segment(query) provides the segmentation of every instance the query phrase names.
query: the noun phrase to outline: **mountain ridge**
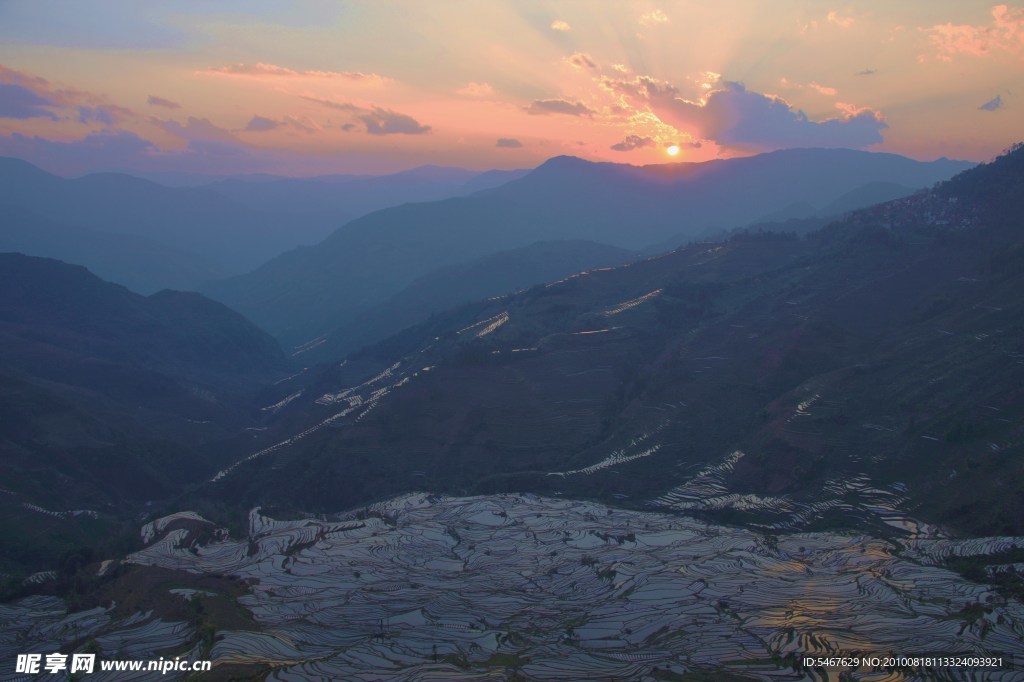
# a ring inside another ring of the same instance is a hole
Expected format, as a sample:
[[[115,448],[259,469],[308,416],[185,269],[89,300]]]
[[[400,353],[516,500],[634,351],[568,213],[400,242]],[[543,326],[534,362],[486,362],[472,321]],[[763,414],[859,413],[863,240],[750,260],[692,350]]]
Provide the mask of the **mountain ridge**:
[[[394,207],[370,214],[346,224],[317,245],[282,254],[249,273],[203,286],[201,291],[243,312],[287,345],[297,345],[331,332],[431,270],[545,239],[585,239],[633,250],[674,238],[684,241],[718,229],[735,227],[756,220],[776,205],[780,208],[809,193],[823,200],[838,197],[868,181],[892,178],[929,185],[968,165],[963,163],[929,165],[896,156],[846,150],[798,150],[793,154],[782,153],[702,164],[702,172],[665,170],[606,163],[595,164],[571,157],[556,157],[523,177],[468,197]],[[837,158],[837,169],[821,172],[821,159]],[[784,173],[772,164],[788,163],[791,158],[802,164]],[[735,163],[744,173],[728,174]],[[755,192],[751,177],[761,183]],[[895,162],[896,168],[881,172]],[[348,294],[358,291],[358,300]]]

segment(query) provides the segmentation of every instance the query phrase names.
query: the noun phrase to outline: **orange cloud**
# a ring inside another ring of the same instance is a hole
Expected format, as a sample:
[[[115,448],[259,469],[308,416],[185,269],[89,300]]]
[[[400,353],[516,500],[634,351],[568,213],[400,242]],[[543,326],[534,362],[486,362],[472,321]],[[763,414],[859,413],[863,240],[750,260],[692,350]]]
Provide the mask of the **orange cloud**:
[[[888,127],[879,113],[869,109],[859,109],[846,104],[839,106],[844,116],[815,122],[781,98],[748,90],[739,82],[723,81],[698,102],[680,98],[678,89],[670,84],[642,76],[629,81],[602,80],[602,87],[630,98],[640,105],[645,105],[662,121],[690,134],[736,150],[758,151],[801,146],[844,146],[861,148],[882,142],[881,131]]]
[[[311,70],[300,71],[272,64],[259,62],[254,64],[239,63],[220,67],[208,67],[205,72],[220,75],[247,77],[292,77],[330,79],[342,79],[351,81],[384,82],[384,78],[376,74],[359,72],[346,72]]]
[[[833,87],[821,85],[814,81],[805,84],[792,82],[784,77],[779,80],[783,87],[793,89],[808,89],[813,90],[825,96],[834,96],[838,94],[838,90]]]
[[[1010,8],[1006,5],[996,5],[991,10],[993,21],[991,25],[979,26],[949,23],[922,29],[928,36],[928,41],[937,51],[936,58],[942,61],[951,61],[953,56],[960,54],[983,56],[995,51],[1020,52],[1024,46],[1024,8]]]
[[[835,9],[827,13],[827,21],[842,28],[850,28],[856,22],[851,16],[841,16]]]
[[[658,9],[642,15],[639,19],[639,23],[644,26],[649,26],[657,24],[669,23],[669,18],[662,10]]]

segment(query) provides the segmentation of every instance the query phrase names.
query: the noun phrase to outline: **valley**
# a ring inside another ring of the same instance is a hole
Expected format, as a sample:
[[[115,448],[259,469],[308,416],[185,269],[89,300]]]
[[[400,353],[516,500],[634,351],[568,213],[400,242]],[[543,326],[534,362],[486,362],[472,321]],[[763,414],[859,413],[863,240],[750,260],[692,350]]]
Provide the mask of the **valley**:
[[[1020,3],[767,0],[596,2],[501,0],[442,2],[59,2],[0,0],[0,682],[1024,682],[1024,118],[1024,5]]]

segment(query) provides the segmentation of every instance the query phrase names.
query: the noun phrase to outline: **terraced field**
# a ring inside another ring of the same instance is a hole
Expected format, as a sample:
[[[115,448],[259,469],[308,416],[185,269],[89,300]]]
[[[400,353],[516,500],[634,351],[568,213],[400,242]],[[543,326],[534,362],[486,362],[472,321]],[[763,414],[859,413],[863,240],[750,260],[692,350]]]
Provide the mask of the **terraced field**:
[[[788,655],[858,650],[877,653],[966,652],[1024,655],[1024,607],[940,567],[946,557],[986,554],[1024,545],[1024,537],[956,540],[919,534],[898,544],[861,534],[807,533],[773,535],[676,516],[623,510],[588,502],[515,495],[456,498],[412,494],[337,518],[281,521],[251,512],[248,538],[233,539],[216,532],[206,546],[193,542],[203,522],[187,511],[149,524],[142,530],[150,545],[127,558],[132,564],[214,575],[229,574],[250,581],[252,590],[237,601],[252,613],[259,628],[219,630],[209,653],[216,665],[268,671],[273,680],[345,679],[349,680],[488,679],[678,679],[688,671],[727,672],[750,680],[825,679],[820,672],[799,670]],[[43,650],[60,642],[94,640],[108,656],[130,645],[132,656],[154,656],[196,639],[189,623],[161,621],[146,613],[118,622],[101,609],[67,616],[56,599],[37,597],[0,608],[0,650]],[[1020,670],[869,673],[864,671],[853,679],[1019,679]],[[200,658],[198,643],[186,655]]]

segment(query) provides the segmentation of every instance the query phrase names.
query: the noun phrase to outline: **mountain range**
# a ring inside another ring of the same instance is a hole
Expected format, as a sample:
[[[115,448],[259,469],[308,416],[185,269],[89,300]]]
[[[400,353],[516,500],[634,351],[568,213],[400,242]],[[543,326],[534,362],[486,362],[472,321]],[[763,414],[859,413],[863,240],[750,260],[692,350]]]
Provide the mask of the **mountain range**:
[[[926,187],[969,167],[968,163],[945,160],[923,163],[894,155],[842,150],[807,149],[775,152],[752,157],[706,162],[635,167],[621,164],[593,163],[572,157],[556,157],[517,180],[466,197],[388,208],[349,222],[315,246],[300,248],[280,255],[250,273],[204,286],[201,291],[245,314],[289,347],[299,347],[321,337],[351,337],[360,317],[411,284],[417,278],[438,269],[540,241],[587,240],[636,251],[652,245],[674,245],[754,222],[800,203],[820,209],[844,197],[848,202],[841,210],[871,202],[879,183],[912,188]],[[341,341],[333,349],[355,349]],[[474,299],[470,285],[465,301]]]
[[[246,272],[289,248],[317,242],[353,218],[386,207],[414,201],[428,201],[475,192],[521,176],[522,171],[478,171],[432,166],[376,177],[350,176],[303,179],[269,176],[212,179],[170,187],[146,179],[118,173],[98,173],[70,179],[55,176],[19,159],[0,158],[0,203],[7,218],[0,232],[0,250],[25,252],[31,255],[61,258],[86,265],[102,276],[146,295],[164,288],[194,289],[206,281]]]

